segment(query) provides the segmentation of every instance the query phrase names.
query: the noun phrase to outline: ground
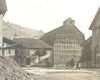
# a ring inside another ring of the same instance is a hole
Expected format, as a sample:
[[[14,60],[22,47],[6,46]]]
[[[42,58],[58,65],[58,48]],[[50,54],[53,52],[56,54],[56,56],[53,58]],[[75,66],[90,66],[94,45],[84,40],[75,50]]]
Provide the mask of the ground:
[[[12,59],[8,57],[2,56],[0,56],[0,80],[34,80],[34,74],[29,73],[20,68],[20,66]]]
[[[82,69],[78,70],[72,69],[74,70],[70,69],[71,70],[67,69],[63,70],[65,69],[53,69],[39,68],[25,68],[23,69],[27,71],[35,74],[35,80],[100,80],[100,75],[98,70],[92,70]]]

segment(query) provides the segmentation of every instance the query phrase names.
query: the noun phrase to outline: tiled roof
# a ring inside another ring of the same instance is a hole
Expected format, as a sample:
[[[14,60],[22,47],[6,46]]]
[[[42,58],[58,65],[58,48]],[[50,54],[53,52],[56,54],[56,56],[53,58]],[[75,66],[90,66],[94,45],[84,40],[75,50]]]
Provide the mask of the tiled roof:
[[[5,14],[5,13],[7,10],[7,8],[5,0],[0,0],[0,14]]]
[[[62,26],[61,26],[51,31],[44,34],[40,39],[47,43],[51,46],[53,46],[54,41],[55,43],[56,35],[59,34],[64,34],[68,35],[67,38],[70,39],[68,38],[74,39],[74,35],[77,39],[77,40],[82,41],[84,40],[84,34],[74,25],[69,26],[71,25],[64,25]],[[69,37],[69,35],[70,35],[70,36]]]
[[[4,37],[3,38],[3,42],[11,45],[11,44],[15,44],[17,43],[12,40]]]
[[[40,39],[28,38],[17,38],[12,41],[14,41],[19,44],[20,44],[28,49],[51,49],[53,48],[41,40]]]
[[[10,39],[3,37],[3,43],[7,43],[9,45],[1,47],[0,48],[1,49],[14,49],[21,48],[25,48],[25,47],[17,43]]]
[[[89,29],[91,29],[91,30],[95,28],[100,27],[100,21],[99,20],[100,20],[100,6],[90,26]],[[98,24],[96,22],[98,22],[99,23],[99,26],[96,26],[95,24]],[[98,20],[99,19],[99,20]],[[97,20],[98,20],[98,21]]]
[[[3,47],[3,49],[23,49],[27,48],[19,44],[14,44],[12,45],[8,45],[10,46]]]
[[[89,43],[93,42],[92,41],[92,36],[90,36],[86,41]]]
[[[81,44],[81,46],[90,45],[92,44],[92,36],[91,36]]]

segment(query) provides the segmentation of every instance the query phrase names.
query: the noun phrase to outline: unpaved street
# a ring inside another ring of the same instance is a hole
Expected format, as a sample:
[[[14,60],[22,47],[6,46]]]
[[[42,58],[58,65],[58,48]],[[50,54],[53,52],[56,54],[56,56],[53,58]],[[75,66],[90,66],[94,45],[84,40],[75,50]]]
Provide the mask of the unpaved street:
[[[91,74],[81,73],[52,73],[48,74],[39,76],[36,77],[36,80],[100,80],[96,78],[97,77]]]
[[[31,72],[37,75],[35,75],[35,80],[100,80],[99,75],[98,76],[96,71],[84,70],[65,70],[51,69],[37,69],[33,68],[35,69],[29,69],[28,71],[28,69],[25,71]]]

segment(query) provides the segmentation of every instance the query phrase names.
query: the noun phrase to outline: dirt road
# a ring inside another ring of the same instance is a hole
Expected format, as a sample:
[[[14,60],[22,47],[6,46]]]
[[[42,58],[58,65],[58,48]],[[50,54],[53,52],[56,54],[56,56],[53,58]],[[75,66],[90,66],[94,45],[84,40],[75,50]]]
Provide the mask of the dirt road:
[[[94,71],[82,70],[64,70],[50,69],[30,69],[25,71],[31,72],[35,74],[36,74],[35,79],[36,80],[100,80],[99,76],[98,78],[97,75],[98,74]]]

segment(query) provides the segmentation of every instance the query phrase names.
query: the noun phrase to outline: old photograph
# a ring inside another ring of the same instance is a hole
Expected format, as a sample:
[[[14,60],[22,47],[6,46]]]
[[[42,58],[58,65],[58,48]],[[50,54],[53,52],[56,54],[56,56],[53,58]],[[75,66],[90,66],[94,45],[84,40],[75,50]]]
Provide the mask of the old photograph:
[[[100,1],[98,0],[0,0],[0,80],[100,80]]]

